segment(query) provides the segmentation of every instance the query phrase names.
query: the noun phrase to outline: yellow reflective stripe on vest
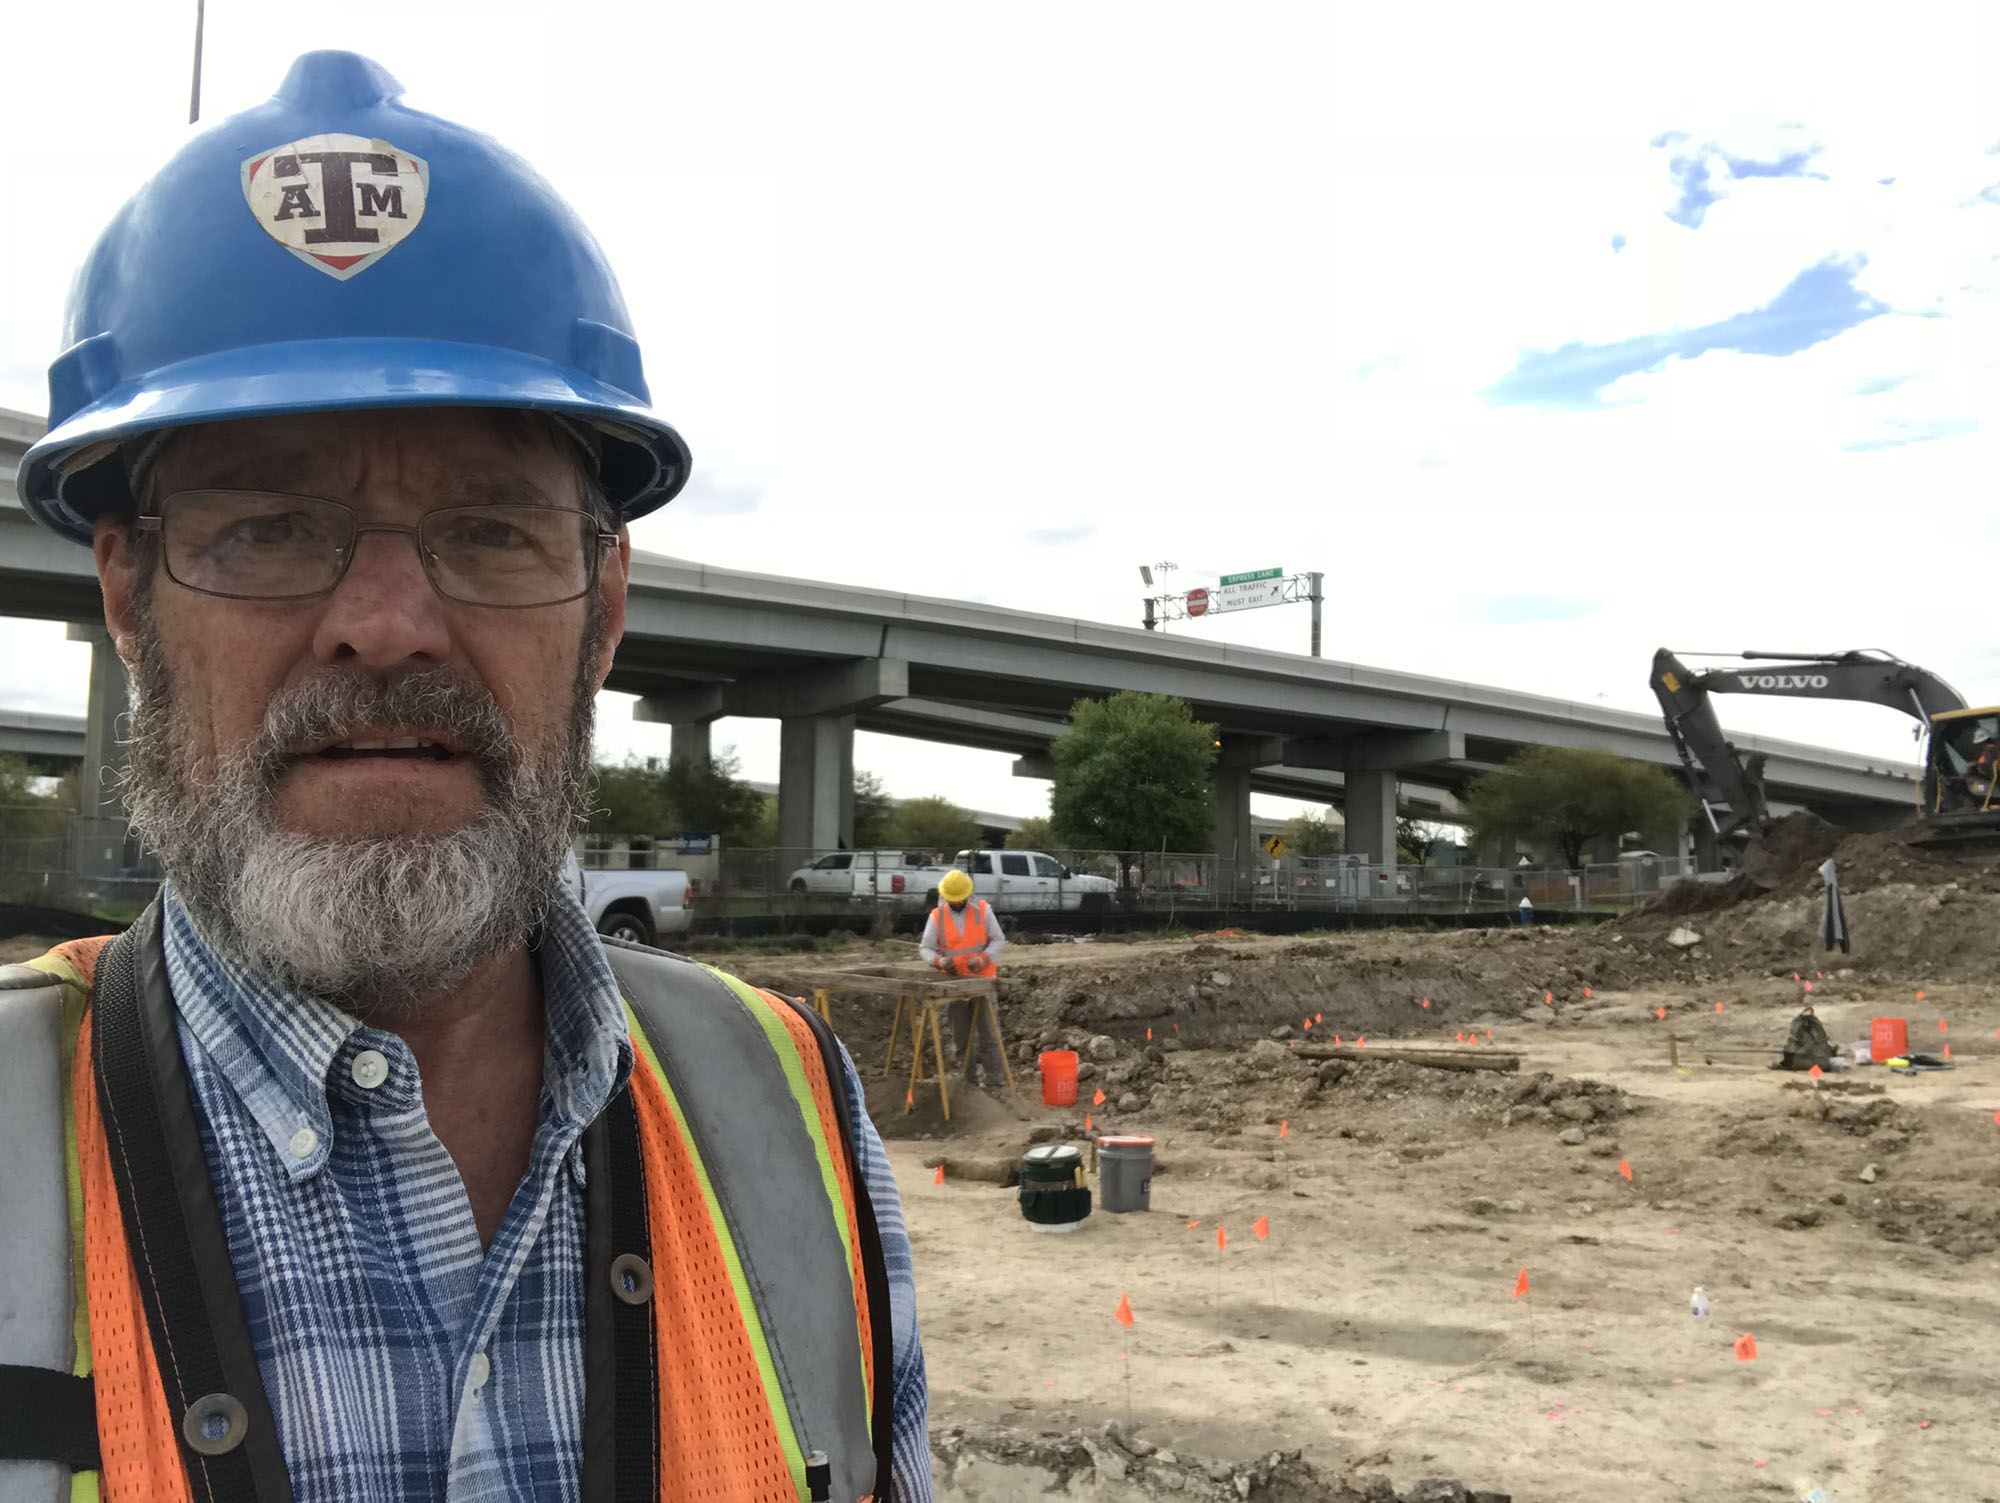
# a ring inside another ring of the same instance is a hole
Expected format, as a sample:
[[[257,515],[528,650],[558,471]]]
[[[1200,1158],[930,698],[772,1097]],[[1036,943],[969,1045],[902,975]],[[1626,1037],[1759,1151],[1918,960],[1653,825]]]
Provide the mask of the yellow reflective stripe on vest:
[[[729,1225],[722,1212],[694,1134],[690,1131],[684,1112],[636,1013],[627,1001],[625,1008],[628,1029],[642,1060],[660,1086],[674,1119],[676,1129],[697,1179],[731,1283],[736,1306],[755,1358],[767,1405],[775,1421],[782,1417],[783,1422],[773,1424],[799,1499],[806,1499],[805,1461],[797,1441],[795,1421],[786,1402],[756,1304],[749,1288]]]
[[[93,1368],[85,1268],[85,1226],[74,1100],[75,1058],[81,1021],[88,999],[88,987],[80,973],[62,959],[50,953],[25,962],[31,967],[42,971],[62,983],[63,1000],[61,1076],[67,1200],[73,1301],[73,1375],[88,1376]],[[99,1473],[94,1469],[71,1473],[70,1503],[100,1503]]]
[[[831,1146],[826,1140],[809,1081],[789,1031],[764,999],[745,983],[711,966],[704,968],[728,986],[757,1019],[781,1065],[817,1159],[824,1191],[850,1270],[855,1266],[855,1248],[846,1205],[840,1190]],[[873,1398],[871,1354],[863,1349],[860,1359],[864,1394],[872,1411]],[[837,1060],[826,1061],[829,1091],[845,1090],[845,1082],[836,1076]],[[853,1190],[857,1196],[866,1191],[858,1181]]]

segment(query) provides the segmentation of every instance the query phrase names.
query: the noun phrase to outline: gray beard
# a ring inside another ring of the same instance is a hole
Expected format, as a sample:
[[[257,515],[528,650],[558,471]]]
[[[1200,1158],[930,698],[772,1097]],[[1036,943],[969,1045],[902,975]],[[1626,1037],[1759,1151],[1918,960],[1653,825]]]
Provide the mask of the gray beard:
[[[274,694],[259,732],[246,744],[198,767],[182,733],[164,648],[147,610],[136,634],[124,791],[132,822],[151,847],[205,942],[223,958],[295,990],[371,1016],[415,1017],[422,1000],[459,984],[479,961],[527,942],[560,888],[560,869],[587,805],[597,652],[603,633],[602,611],[593,608],[580,653],[571,716],[562,740],[538,761],[526,758],[502,710],[483,685],[444,668],[382,675],[332,669]],[[335,840],[286,831],[276,820],[275,788],[300,749],[382,723],[450,742],[477,763],[486,790],[484,809],[468,826],[446,833]]]

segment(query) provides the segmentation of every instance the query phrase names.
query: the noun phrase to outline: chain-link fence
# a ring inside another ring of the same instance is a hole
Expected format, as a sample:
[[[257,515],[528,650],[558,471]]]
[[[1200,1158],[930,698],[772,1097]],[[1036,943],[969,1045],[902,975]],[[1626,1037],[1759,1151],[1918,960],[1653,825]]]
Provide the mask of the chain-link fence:
[[[855,851],[812,849],[699,850],[700,842],[663,837],[580,837],[574,850],[584,870],[685,870],[695,884],[697,918],[719,920],[757,915],[833,916],[894,922],[935,904],[938,884],[954,863],[968,870],[977,892],[1002,913],[1114,913],[1200,916],[1266,910],[1429,913],[1611,911],[1630,906],[1695,873],[1690,860],[1647,857],[1568,868],[1389,865],[1349,856],[1232,861],[1210,853],[1075,851],[986,851],[955,853],[903,848]],[[68,837],[0,840],[0,900],[103,910],[141,906],[157,888],[158,872],[144,857],[108,870],[86,820]]]

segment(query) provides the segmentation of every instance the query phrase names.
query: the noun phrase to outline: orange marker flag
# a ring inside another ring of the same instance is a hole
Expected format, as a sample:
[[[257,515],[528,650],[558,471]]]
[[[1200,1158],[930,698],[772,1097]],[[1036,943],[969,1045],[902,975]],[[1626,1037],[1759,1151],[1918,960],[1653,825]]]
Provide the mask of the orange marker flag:
[[[1227,1242],[1225,1228],[1219,1224],[1217,1228],[1216,1241],[1219,1253],[1226,1250]]]
[[[944,1165],[940,1162],[935,1171],[933,1181],[933,1185],[942,1185],[945,1180],[945,1170]]]
[[[1920,1002],[1925,1001],[1925,990],[1919,989],[1916,994],[1916,1000]]]
[[[1187,1229],[1196,1229],[1200,1227],[1202,1223],[1198,1220],[1192,1220],[1187,1223]]]
[[[1941,1034],[1947,1032],[1948,1028],[1946,1020],[1940,1018],[1938,1022],[1938,1030]]]
[[[1633,1180],[1633,1172],[1627,1159],[1621,1158],[1619,1165],[1619,1172],[1624,1179],[1629,1182]]]
[[[1323,1013],[1316,1013],[1313,1020],[1317,1023],[1323,1023]]]
[[[1107,1098],[1104,1091],[1100,1088],[1095,1091],[1092,1102],[1094,1106],[1103,1105]]]
[[[1823,1074],[1822,1068],[1816,1064],[1811,1066],[1808,1072],[1809,1076],[1815,1081],[1819,1080]]]
[[[1461,1029],[1460,1031],[1455,1032],[1455,1042],[1463,1045],[1467,1039],[1464,1033]]]
[[[1488,1029],[1486,1032],[1486,1040],[1488,1043],[1492,1043],[1492,1030]]]
[[[1253,1234],[1260,1240],[1268,1239],[1269,1229],[1268,1216],[1261,1216],[1252,1223]]]
[[[1431,1005],[1430,999],[1426,997],[1422,999],[1421,1006],[1425,1009],[1429,1009]]]
[[[1545,990],[1544,1002],[1546,1006],[1552,1006],[1552,991]]]
[[[1753,1333],[1744,1333],[1734,1341],[1734,1352],[1738,1361],[1756,1361],[1758,1352]]]
[[[914,1111],[914,1095],[913,1088],[906,1091],[906,1111]]]
[[[1795,982],[1799,982],[1801,979],[1800,973],[1795,971],[1793,974],[1793,978]]]
[[[1951,1046],[1947,1044],[1943,1046],[1942,1057],[1946,1060],[1951,1060]]]
[[[1153,1039],[1153,1029],[1149,1027],[1146,1031],[1146,1037],[1149,1042]]]
[[[1809,981],[1802,982],[1802,984],[1804,991],[1811,992],[1813,988],[1813,982]]]
[[[1288,1134],[1288,1120],[1281,1120],[1278,1133],[1278,1137],[1283,1140]]]
[[[1357,1041],[1357,1047],[1361,1048],[1365,1048],[1365,1036],[1358,1036]]]
[[[1087,1133],[1094,1131],[1090,1112],[1089,1114],[1087,1111],[1084,1125]]]
[[[1655,1013],[1657,1019],[1663,1020],[1666,1013],[1664,1006],[1656,1006]]]
[[[1521,1266],[1513,1292],[1516,1299],[1524,1297],[1530,1292],[1530,1282],[1524,1266]]]
[[[1815,979],[1823,980],[1823,971],[1815,971]]]
[[[1135,1318],[1129,1304],[1129,1296],[1122,1292],[1120,1300],[1113,1317],[1129,1331],[1135,1323]]]
[[[1335,1043],[1338,1047],[1342,1042],[1341,1036],[1336,1032],[1335,1039]],[[2000,1036],[2000,1030],[1996,1030],[1996,1036]]]
[[[1714,1005],[1714,1012],[1718,1014],[1724,1011],[1723,1002],[1717,1001]]]
[[[1587,1000],[1593,997],[1592,989],[1588,986],[1583,987],[1583,995]]]

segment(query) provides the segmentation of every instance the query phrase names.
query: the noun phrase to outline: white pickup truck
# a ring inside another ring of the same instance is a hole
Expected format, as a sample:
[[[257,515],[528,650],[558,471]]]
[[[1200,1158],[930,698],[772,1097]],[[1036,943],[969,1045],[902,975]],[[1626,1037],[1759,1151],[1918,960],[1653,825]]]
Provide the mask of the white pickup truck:
[[[573,856],[565,864],[564,881],[578,897],[593,925],[603,935],[648,945],[656,944],[662,936],[686,932],[691,927],[694,885],[683,870],[659,870],[581,869]]]
[[[1109,907],[1116,889],[1115,881],[1101,876],[1073,873],[1053,858],[1040,852],[989,849],[958,851],[952,864],[972,877],[975,895],[986,898],[996,911],[1055,910],[1071,911]],[[925,896],[935,904],[937,871]]]

